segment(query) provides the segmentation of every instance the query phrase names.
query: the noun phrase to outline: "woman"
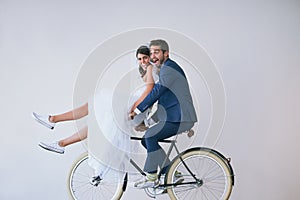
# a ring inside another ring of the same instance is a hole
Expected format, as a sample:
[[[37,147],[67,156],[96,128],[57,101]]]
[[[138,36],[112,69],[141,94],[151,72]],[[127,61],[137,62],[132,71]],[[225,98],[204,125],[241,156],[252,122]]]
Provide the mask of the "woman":
[[[136,52],[136,57],[138,62],[140,75],[145,83],[145,86],[136,92],[131,99],[135,99],[135,100],[130,110],[130,114],[134,110],[139,103],[143,101],[145,97],[149,94],[158,78],[157,71],[150,63],[150,49],[146,46],[140,46]],[[73,110],[57,115],[49,116],[51,115],[46,116],[40,115],[34,112],[33,111],[33,116],[36,121],[50,129],[54,129],[55,125],[60,122],[67,121],[76,120],[84,117],[88,115],[88,102],[83,105]],[[47,150],[58,153],[63,154],[66,146],[78,142],[87,138],[88,128],[84,126],[84,128],[75,133],[69,137],[50,144],[42,142],[39,143],[39,146]],[[147,116],[145,112],[139,116],[141,117],[136,116],[135,119],[136,130],[142,130],[140,125]]]

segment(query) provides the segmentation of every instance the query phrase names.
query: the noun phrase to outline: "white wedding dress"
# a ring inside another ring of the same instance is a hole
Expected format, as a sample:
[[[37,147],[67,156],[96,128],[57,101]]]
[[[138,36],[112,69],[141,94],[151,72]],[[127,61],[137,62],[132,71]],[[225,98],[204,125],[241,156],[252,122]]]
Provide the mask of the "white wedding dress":
[[[136,150],[131,144],[130,137],[133,132],[133,127],[139,124],[148,117],[148,110],[138,115],[136,115],[134,120],[128,120],[128,112],[135,101],[139,98],[146,88],[146,83],[143,86],[138,88],[130,95],[122,97],[122,92],[114,92],[110,89],[101,89],[89,102],[88,136],[89,158],[89,164],[95,171],[95,175],[100,175],[101,178],[114,182],[117,182],[123,178],[128,169],[129,165],[130,154]],[[158,82],[157,68],[153,67],[152,75],[155,81]]]

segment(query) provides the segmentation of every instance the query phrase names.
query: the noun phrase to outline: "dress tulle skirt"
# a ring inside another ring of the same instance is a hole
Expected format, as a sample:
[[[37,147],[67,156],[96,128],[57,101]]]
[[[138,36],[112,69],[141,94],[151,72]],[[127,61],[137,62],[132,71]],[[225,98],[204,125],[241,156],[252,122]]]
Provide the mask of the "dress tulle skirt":
[[[99,175],[104,179],[116,182],[122,179],[128,170],[130,164],[129,160],[132,152],[137,151],[130,139],[133,134],[133,127],[143,122],[146,116],[146,112],[137,115],[134,120],[128,120],[128,111],[130,107],[140,96],[144,90],[144,86],[135,92],[129,99],[123,98],[113,99],[113,93],[109,90],[101,89],[93,98],[89,100],[88,136],[89,164],[95,171],[95,175]]]

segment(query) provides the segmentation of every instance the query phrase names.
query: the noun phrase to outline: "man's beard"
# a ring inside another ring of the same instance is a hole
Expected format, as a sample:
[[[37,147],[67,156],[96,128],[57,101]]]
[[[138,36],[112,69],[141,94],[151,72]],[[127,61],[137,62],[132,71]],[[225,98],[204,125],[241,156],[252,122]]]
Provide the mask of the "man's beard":
[[[162,68],[161,67],[165,59],[164,55],[162,59],[155,60],[157,61],[155,62],[154,63],[152,59],[151,61],[153,64],[154,65],[158,68]],[[157,65],[156,62],[159,61],[159,62]]]

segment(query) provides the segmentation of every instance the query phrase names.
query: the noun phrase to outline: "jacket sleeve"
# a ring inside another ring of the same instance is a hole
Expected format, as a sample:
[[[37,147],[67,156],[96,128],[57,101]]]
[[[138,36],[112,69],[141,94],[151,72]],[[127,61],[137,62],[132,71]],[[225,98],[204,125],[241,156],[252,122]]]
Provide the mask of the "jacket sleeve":
[[[141,112],[143,112],[154,104],[171,86],[176,79],[176,76],[174,76],[174,69],[168,66],[164,66],[161,70],[159,79],[159,83],[155,84],[154,88],[152,90],[147,96],[137,107],[137,109]]]
[[[160,83],[156,83],[158,84],[155,84],[153,89],[152,90],[146,97],[137,107],[137,109],[141,112],[143,112],[154,104],[159,98],[162,92],[163,93],[165,89]]]

